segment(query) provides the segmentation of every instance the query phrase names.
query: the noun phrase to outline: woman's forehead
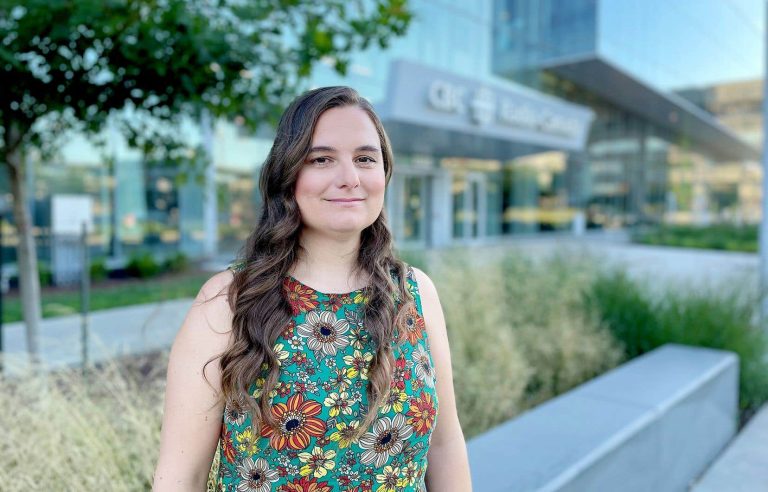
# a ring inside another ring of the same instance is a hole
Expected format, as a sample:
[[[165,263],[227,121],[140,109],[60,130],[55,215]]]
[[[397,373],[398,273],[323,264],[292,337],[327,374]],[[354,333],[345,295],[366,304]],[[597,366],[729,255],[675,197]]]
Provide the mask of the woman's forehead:
[[[378,143],[378,133],[375,125],[368,113],[356,106],[348,106],[339,108],[333,108],[322,113],[315,126],[312,142],[313,146],[318,145],[332,146],[332,144],[321,141],[324,140],[348,141],[357,139],[370,140],[369,142],[360,142],[355,145],[362,145],[366,144],[373,145]]]

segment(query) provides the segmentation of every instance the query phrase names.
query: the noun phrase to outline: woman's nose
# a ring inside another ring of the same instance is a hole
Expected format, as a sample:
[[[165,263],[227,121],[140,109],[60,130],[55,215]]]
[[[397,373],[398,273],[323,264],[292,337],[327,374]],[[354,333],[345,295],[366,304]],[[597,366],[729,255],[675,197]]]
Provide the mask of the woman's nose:
[[[354,163],[350,160],[344,159],[338,167],[339,172],[337,178],[339,187],[356,188],[360,183],[358,170]]]

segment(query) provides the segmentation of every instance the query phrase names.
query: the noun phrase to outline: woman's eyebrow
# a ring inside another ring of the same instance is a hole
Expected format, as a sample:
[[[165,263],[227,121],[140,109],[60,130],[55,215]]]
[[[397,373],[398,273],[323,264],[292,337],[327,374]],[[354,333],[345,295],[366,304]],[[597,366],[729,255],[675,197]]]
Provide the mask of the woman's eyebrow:
[[[328,146],[314,146],[309,149],[309,153],[318,152],[335,152],[336,150],[335,148]]]
[[[372,145],[364,145],[354,149],[357,151],[363,151],[378,152],[381,150],[377,147]]]
[[[336,148],[328,146],[315,146],[310,148],[309,153],[318,152],[322,151],[325,152],[336,152],[337,150]],[[378,147],[370,145],[364,145],[356,148],[355,151],[364,151],[377,152],[381,150]]]

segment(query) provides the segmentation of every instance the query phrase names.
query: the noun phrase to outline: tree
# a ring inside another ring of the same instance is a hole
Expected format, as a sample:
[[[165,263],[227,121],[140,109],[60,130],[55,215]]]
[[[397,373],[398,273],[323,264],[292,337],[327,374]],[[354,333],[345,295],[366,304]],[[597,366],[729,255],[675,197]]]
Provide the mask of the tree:
[[[180,163],[186,150],[178,131],[182,119],[208,113],[215,118],[236,118],[252,129],[266,122],[274,123],[278,111],[295,95],[317,62],[324,58],[335,61],[335,69],[344,75],[352,53],[377,42],[384,49],[393,36],[404,34],[412,17],[404,0],[315,1],[279,0],[27,0],[23,2],[0,0],[0,164],[8,173],[13,199],[13,216],[20,237],[17,254],[28,349],[32,362],[39,362],[40,287],[37,272],[37,262],[23,177],[25,157],[33,148],[50,157],[68,132],[81,131],[100,143],[100,132],[108,120],[113,121],[130,144],[154,159]]]

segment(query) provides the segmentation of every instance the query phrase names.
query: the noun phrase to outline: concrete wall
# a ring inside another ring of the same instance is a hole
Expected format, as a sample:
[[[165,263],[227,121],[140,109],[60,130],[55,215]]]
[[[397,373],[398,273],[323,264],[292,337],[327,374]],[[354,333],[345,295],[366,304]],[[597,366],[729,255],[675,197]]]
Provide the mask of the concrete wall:
[[[753,492],[763,490],[768,490],[768,404],[765,404],[757,414],[753,416],[747,424],[691,490],[695,492]]]
[[[526,491],[633,492],[685,491],[714,459],[736,432],[738,409],[738,358],[731,352],[669,344],[635,359],[523,414],[471,440],[468,444],[474,491],[479,492]]]

